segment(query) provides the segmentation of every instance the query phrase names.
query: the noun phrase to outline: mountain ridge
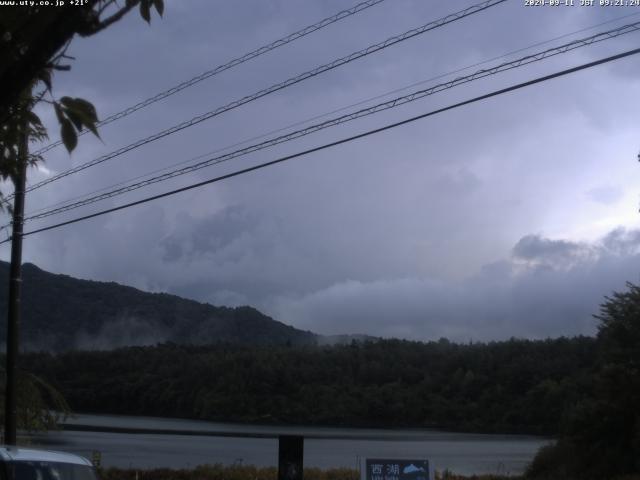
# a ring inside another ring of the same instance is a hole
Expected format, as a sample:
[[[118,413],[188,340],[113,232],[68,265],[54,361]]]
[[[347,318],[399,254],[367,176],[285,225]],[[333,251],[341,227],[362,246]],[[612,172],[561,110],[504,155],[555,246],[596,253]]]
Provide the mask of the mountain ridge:
[[[68,275],[48,272],[31,263],[24,263],[23,268],[23,306],[20,336],[22,349],[30,351],[105,350],[126,346],[155,344],[169,342],[188,345],[202,345],[220,343],[259,345],[297,345],[316,344],[320,336],[312,332],[298,329],[274,319],[249,306],[233,307],[216,306],[166,293],[152,293],[118,283],[79,279]],[[0,260],[0,311],[6,311],[7,301],[9,264]],[[6,343],[6,318],[0,329],[0,342]]]

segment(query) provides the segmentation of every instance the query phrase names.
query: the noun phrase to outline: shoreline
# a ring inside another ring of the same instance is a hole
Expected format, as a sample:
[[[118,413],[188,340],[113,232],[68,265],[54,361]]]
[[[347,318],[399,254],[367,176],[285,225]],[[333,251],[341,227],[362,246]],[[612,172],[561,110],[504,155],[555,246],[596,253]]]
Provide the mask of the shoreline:
[[[401,427],[370,425],[366,426],[303,424],[291,424],[260,422],[227,422],[197,419],[169,417],[158,417],[120,414],[76,413],[59,422],[61,430],[112,433],[204,436],[250,438],[277,438],[283,435],[300,435],[310,439],[378,440],[419,441],[429,440],[438,435],[451,435],[462,434],[471,436],[497,438],[531,439],[553,441],[556,437],[539,434],[465,430],[440,426],[420,427]],[[126,423],[157,423],[165,426],[125,425]],[[192,424],[192,428],[185,426],[178,424]],[[118,425],[118,421],[123,423]]]

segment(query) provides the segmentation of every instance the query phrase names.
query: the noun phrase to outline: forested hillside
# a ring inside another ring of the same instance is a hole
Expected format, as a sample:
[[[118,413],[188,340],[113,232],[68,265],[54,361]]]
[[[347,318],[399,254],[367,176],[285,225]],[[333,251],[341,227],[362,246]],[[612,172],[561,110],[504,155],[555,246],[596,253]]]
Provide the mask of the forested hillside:
[[[204,304],[163,293],[150,293],[118,284],[83,280],[64,275],[51,274],[30,263],[23,266],[23,316],[20,333],[22,346],[27,350],[40,350],[59,351],[75,349],[105,350],[130,345],[152,345],[164,342],[199,345],[220,342],[262,345],[308,344],[316,342],[316,335],[310,332],[302,331],[274,320],[251,307],[227,308]],[[7,311],[8,264],[0,261],[0,311]],[[0,344],[5,342],[6,328],[0,328]]]
[[[565,413],[575,405],[588,387],[595,354],[595,339],[578,337],[539,341],[515,340],[485,344],[458,345],[445,341],[425,343],[394,340],[334,347],[249,347],[227,346],[188,347],[169,344],[153,347],[132,347],[109,352],[71,352],[58,355],[31,354],[23,358],[23,367],[49,381],[62,392],[74,411],[182,417],[224,421],[297,423],[331,425],[425,427],[435,426],[469,431],[555,433]]]

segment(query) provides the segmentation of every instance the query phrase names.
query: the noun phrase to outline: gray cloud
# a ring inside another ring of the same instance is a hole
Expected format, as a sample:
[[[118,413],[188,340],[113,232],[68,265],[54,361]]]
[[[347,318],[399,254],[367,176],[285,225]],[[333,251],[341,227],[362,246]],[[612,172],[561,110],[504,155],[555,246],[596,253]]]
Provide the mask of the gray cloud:
[[[514,259],[532,263],[535,265],[539,265],[551,267],[570,267],[578,263],[583,261],[595,253],[592,247],[584,243],[580,243],[563,240],[553,240],[541,237],[540,235],[527,235],[519,240],[512,250]]]
[[[178,217],[174,233],[162,239],[161,245],[165,252],[163,259],[169,262],[175,262],[187,259],[197,259],[204,255],[210,254],[215,255],[227,250],[227,256],[231,255],[230,261],[238,261],[242,250],[233,248],[235,244],[242,243],[243,237],[249,235],[254,236],[260,227],[258,217],[237,206],[230,206],[201,222],[197,222],[187,214],[183,214]]]
[[[640,252],[640,230],[630,230],[620,227],[608,233],[602,240],[602,248],[606,249],[606,251],[619,257],[624,256],[632,257],[638,255]]]
[[[314,327],[324,333],[344,333],[345,329],[379,335],[427,339],[446,337],[461,341],[508,338],[512,336],[536,338],[595,333],[596,323],[592,316],[606,295],[624,288],[626,281],[638,282],[640,278],[640,230],[628,231],[617,229],[598,241],[588,245],[530,235],[523,238],[514,246],[514,258],[486,265],[478,274],[457,282],[446,282],[423,278],[402,278],[370,282],[346,281],[299,297],[283,296],[274,301],[272,312],[286,321],[294,321],[302,327]],[[539,262],[520,263],[523,257],[527,260],[543,260]],[[590,255],[575,254],[588,249]]]
[[[640,127],[635,100],[640,94],[631,59],[455,110],[291,162],[107,216],[26,238],[24,258],[48,270],[92,279],[117,281],[152,291],[165,291],[216,304],[250,304],[296,326],[324,333],[367,333],[410,337],[500,338],[510,335],[542,336],[594,331],[591,314],[603,295],[637,277],[637,132]],[[207,153],[338,108],[622,15],[613,8],[525,8],[520,1],[510,2],[287,89],[30,194],[26,204],[29,211]],[[55,76],[55,94],[88,97],[103,117],[345,7],[344,0],[313,2],[247,0],[238,4],[168,1],[165,17],[149,26],[133,15],[97,37],[75,41],[70,53],[78,58],[71,72]],[[85,135],[71,157],[61,149],[48,153],[45,167],[56,173],[328,61],[474,3],[469,0],[434,2],[400,0],[381,4],[360,15],[209,80],[100,130],[103,142]],[[457,88],[391,111],[101,203],[100,208],[114,206],[332,141],[627,48],[633,35]],[[56,122],[48,107],[40,111],[55,138]],[[60,221],[93,211],[90,207],[53,218]],[[595,33],[591,29],[560,40],[556,44]],[[513,55],[509,59],[552,46],[547,44]],[[42,220],[27,224],[27,230],[51,224]],[[30,182],[44,177],[46,172],[31,172]],[[630,20],[621,20],[598,29],[612,28]]]

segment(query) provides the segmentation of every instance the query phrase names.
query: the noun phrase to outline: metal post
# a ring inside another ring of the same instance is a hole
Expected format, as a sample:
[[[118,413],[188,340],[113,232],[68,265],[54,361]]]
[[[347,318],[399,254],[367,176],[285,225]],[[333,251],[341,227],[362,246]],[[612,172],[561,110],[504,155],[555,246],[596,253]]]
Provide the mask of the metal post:
[[[19,165],[15,176],[13,180],[15,192],[13,212],[10,275],[9,282],[7,332],[6,367],[5,414],[4,437],[4,443],[8,445],[17,445],[17,407],[16,394],[17,376],[16,371],[18,354],[20,316],[21,312],[22,254],[23,226],[25,192],[28,152],[28,125],[25,121],[19,146],[18,157]]]
[[[278,480],[303,480],[303,464],[304,440],[304,436],[282,435],[279,436],[278,469]]]

